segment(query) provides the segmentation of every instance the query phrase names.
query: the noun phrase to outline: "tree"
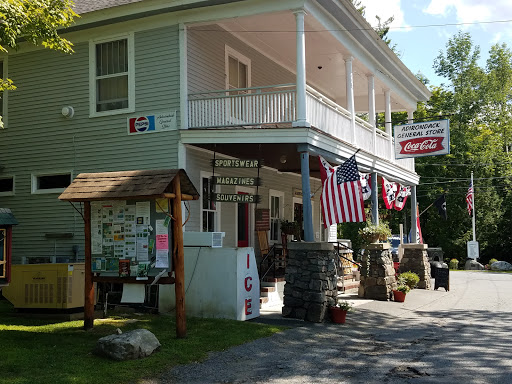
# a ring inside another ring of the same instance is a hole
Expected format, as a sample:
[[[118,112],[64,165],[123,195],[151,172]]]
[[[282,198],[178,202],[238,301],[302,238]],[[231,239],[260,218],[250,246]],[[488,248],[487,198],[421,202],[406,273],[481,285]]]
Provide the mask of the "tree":
[[[469,185],[469,178],[472,170],[475,178],[475,192],[477,239],[480,243],[480,254],[483,262],[491,257],[510,258],[506,251],[512,244],[512,239],[508,229],[512,222],[512,168],[510,164],[510,155],[506,150],[509,139],[509,128],[512,124],[511,104],[512,98],[512,54],[505,44],[492,47],[486,68],[479,67],[480,50],[473,43],[469,34],[460,32],[450,39],[444,51],[434,61],[435,72],[447,80],[447,84],[431,88],[432,98],[416,112],[425,116],[450,115],[450,155],[417,158],[416,165],[422,181],[418,187],[418,202],[424,209],[442,193],[446,194],[449,221],[442,221],[436,213],[428,211],[421,219],[424,239],[431,246],[442,246],[446,253],[461,260],[465,258],[467,241],[472,239],[471,218],[468,214],[464,197]]]
[[[47,48],[67,53],[73,53],[72,43],[58,34],[58,28],[69,26],[77,15],[72,8],[73,4],[71,0],[2,0],[0,3],[0,51],[8,53],[8,49],[18,49],[21,41],[25,41],[34,45],[42,45]],[[9,90],[13,90],[16,88],[11,79],[6,79],[0,78],[0,91]],[[0,128],[3,124],[0,117]]]

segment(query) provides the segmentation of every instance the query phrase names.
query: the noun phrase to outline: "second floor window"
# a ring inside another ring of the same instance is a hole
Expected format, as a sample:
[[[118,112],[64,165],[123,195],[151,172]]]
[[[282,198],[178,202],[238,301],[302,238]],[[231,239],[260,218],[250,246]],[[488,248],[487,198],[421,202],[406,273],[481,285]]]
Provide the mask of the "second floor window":
[[[131,41],[129,37],[121,39],[98,43],[93,44],[95,61],[93,81],[94,95],[93,94],[94,101],[91,105],[93,115],[111,111],[128,111],[132,107],[133,101],[131,100],[130,89],[131,78],[133,75],[133,55],[130,47]]]

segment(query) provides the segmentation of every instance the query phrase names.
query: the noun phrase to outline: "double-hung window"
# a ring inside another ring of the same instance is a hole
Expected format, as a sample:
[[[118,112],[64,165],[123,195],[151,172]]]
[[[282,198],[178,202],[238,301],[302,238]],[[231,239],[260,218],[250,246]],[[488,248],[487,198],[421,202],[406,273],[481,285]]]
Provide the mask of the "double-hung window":
[[[92,42],[90,52],[93,59],[91,63],[91,116],[95,116],[118,113],[130,112],[134,112],[134,76],[133,37],[130,35],[122,38],[105,41],[98,41]]]
[[[201,173],[202,199],[202,213],[201,224],[202,232],[214,232],[219,230],[219,213],[220,215],[219,203],[212,200],[211,195],[212,192],[217,192],[218,186],[212,185],[210,177],[212,175],[204,173]]]

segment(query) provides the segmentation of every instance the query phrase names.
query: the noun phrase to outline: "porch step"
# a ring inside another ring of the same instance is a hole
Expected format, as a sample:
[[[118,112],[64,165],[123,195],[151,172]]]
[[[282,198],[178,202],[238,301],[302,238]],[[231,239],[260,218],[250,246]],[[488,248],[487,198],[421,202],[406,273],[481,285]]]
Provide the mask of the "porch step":
[[[276,292],[276,287],[270,286],[261,286],[260,289],[260,297],[268,297],[272,292]]]
[[[263,281],[266,282],[272,283],[283,282],[285,281],[285,277],[265,277]]]

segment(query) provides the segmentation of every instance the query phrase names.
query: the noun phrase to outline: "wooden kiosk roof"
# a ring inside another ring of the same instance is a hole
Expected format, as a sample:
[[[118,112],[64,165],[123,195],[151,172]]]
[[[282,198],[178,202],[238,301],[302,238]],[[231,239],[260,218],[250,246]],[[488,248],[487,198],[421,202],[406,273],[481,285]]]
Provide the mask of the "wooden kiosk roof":
[[[171,183],[177,177],[179,177],[181,188],[182,200],[195,200],[199,198],[199,194],[186,173],[183,169],[162,169],[158,170],[142,170],[111,172],[91,173],[80,173],[59,197],[60,200],[73,201],[114,200],[139,199],[153,199],[167,197],[173,197]]]

